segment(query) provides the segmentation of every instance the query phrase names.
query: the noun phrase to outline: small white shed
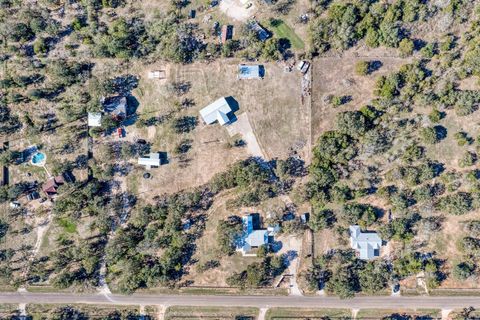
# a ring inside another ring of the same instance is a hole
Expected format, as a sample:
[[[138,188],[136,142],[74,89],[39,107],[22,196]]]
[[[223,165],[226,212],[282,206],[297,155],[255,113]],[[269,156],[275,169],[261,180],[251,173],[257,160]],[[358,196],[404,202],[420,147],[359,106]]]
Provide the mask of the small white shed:
[[[158,153],[150,153],[148,157],[139,157],[138,160],[138,164],[146,166],[147,171],[153,167],[159,167],[161,163],[160,156],[161,155],[157,152]]]
[[[88,115],[88,126],[91,127],[99,127],[101,126],[101,122],[102,114],[98,112],[99,113],[95,113],[89,112]]]

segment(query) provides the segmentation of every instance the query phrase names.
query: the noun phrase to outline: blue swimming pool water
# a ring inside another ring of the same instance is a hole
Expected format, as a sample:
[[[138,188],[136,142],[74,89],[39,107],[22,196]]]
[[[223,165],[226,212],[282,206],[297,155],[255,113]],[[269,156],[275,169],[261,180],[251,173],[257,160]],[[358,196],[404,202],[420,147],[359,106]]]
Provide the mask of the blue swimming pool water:
[[[34,155],[33,155],[32,159],[32,163],[37,164],[43,161],[44,161],[45,157],[45,154],[39,152]]]

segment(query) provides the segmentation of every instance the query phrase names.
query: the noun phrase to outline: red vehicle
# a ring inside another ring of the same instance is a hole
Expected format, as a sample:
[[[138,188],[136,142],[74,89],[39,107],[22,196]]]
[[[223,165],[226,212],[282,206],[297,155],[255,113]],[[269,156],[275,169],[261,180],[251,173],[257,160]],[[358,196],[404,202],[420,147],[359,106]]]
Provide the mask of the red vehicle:
[[[123,136],[123,129],[121,128],[117,128],[117,133],[119,138],[122,138]]]

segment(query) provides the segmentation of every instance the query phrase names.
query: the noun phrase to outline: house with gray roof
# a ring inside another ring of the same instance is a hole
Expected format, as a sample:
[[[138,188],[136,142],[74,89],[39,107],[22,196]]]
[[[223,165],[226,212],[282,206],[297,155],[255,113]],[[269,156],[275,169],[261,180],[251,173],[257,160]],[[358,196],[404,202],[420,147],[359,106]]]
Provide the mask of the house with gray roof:
[[[230,122],[230,118],[229,118],[228,114],[232,112],[232,109],[229,103],[225,97],[223,97],[218,99],[206,107],[199,111],[202,118],[206,124],[211,124],[217,121],[222,125],[224,125]]]
[[[356,250],[358,254],[360,259],[367,260],[373,259],[380,256],[380,249],[382,245],[382,240],[377,233],[373,232],[362,232],[359,225],[354,225],[349,227],[351,247]]]
[[[103,97],[101,98],[101,102],[103,106],[105,112],[110,114],[115,118],[119,120],[123,120],[124,119],[128,116],[127,111],[127,98],[124,96],[113,96],[111,97]]]

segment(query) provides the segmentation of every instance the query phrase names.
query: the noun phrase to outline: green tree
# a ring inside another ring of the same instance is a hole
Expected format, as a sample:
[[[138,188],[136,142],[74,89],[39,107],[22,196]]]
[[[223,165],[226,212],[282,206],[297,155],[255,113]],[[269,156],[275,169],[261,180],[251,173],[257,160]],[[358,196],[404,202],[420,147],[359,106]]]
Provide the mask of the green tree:
[[[370,72],[370,62],[368,61],[358,61],[355,65],[355,71],[357,75],[364,76],[369,74]]]
[[[42,55],[47,53],[48,51],[48,46],[43,38],[38,38],[35,42],[33,46],[34,51],[36,55]]]
[[[407,57],[411,55],[413,55],[412,54],[414,50],[414,45],[413,41],[407,38],[405,38],[400,41],[399,46],[400,55],[403,57]]]

